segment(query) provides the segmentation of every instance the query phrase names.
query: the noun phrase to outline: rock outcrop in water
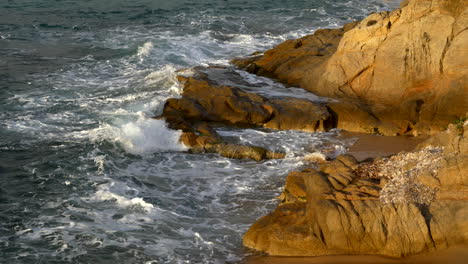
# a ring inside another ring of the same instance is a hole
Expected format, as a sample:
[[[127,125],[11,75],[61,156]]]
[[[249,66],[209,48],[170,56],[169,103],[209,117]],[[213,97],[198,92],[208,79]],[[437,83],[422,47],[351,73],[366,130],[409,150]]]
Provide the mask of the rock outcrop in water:
[[[468,2],[464,0],[414,0],[404,2],[401,9],[373,14],[359,22],[347,24],[341,29],[319,30],[313,35],[287,41],[262,54],[233,60],[234,64],[252,73],[275,78],[290,85],[298,86],[322,96],[332,97],[340,101],[327,104],[332,125],[349,131],[379,133],[386,135],[435,135],[416,151],[359,163],[350,155],[340,156],[335,160],[321,164],[319,168],[290,173],[278,207],[270,214],[259,219],[244,236],[244,245],[273,255],[290,256],[312,256],[342,254],[375,254],[398,257],[438,250],[457,245],[468,245],[468,158],[467,123],[447,126],[451,122],[466,116],[468,111],[468,30]]]
[[[468,125],[460,129],[451,124],[448,131],[425,143],[421,149],[411,153],[401,153],[393,157],[360,164],[350,155],[339,156],[336,160],[322,164],[318,170],[312,169],[290,173],[287,179],[285,188],[281,196],[282,202],[273,212],[257,221],[244,236],[244,244],[248,247],[263,251],[273,255],[290,256],[312,256],[336,254],[377,254],[398,257],[431,251],[468,243]],[[437,142],[441,145],[426,147]]]
[[[217,79],[223,79],[235,74],[224,68],[210,67],[212,68],[194,68],[189,76],[179,75],[178,79],[184,86],[182,98],[167,100],[164,110],[163,115],[170,124],[174,124],[173,119],[183,119],[190,124],[191,120],[222,123],[233,126],[253,126],[277,129],[292,129],[310,131],[323,130],[323,123],[329,116],[327,109],[323,106],[308,100],[289,97],[275,98],[268,98],[252,92],[248,92],[236,87],[219,83],[211,76],[222,75]]]
[[[171,129],[183,130],[181,141],[195,152],[213,152],[229,158],[247,158],[258,160],[284,157],[284,153],[278,153],[266,150],[260,147],[240,145],[222,138],[213,128],[222,125],[242,127],[261,127],[273,129],[291,129],[307,131],[326,130],[330,119],[330,115],[326,107],[320,103],[315,103],[309,100],[290,97],[282,97],[268,98],[255,93],[246,91],[233,85],[248,86],[253,85],[246,82],[235,72],[223,67],[197,67],[185,72],[181,72],[177,79],[184,86],[181,98],[172,98],[166,101],[162,115],[156,118],[164,118]],[[222,83],[230,79],[234,84]]]
[[[359,22],[347,24],[342,29],[319,30],[313,35],[287,41],[261,55],[232,61],[237,65],[253,73],[273,77],[291,85],[299,86],[321,96],[333,97],[339,99],[340,103],[330,106],[331,113],[336,116],[337,127],[358,132],[376,132],[387,135],[420,134],[432,134],[445,128],[448,123],[465,114],[468,109],[468,30],[468,2],[464,0],[414,0],[401,9],[373,14]]]
[[[358,132],[377,133],[387,135],[435,135],[415,151],[358,163],[351,155],[343,155],[310,169],[289,173],[281,198],[282,202],[273,212],[257,221],[244,236],[244,245],[273,255],[290,256],[312,256],[338,254],[375,254],[399,257],[468,244],[468,132],[467,123],[449,126],[447,132],[441,132],[451,122],[468,114],[468,50],[468,4],[466,0],[413,0],[405,3],[401,9],[373,14],[359,22],[350,23],[339,29],[318,30],[312,35],[295,40],[289,40],[262,54],[234,60],[234,64],[252,73],[275,78],[291,86],[298,86],[319,95],[337,99],[317,102],[295,97],[267,97],[245,89],[256,85],[243,81],[233,69],[223,67],[193,68],[190,73],[182,71],[177,79],[185,86],[181,98],[168,99],[160,118],[164,118],[171,128],[184,131],[180,140],[195,152],[215,152],[230,158],[249,158],[257,160],[284,157],[284,153],[277,153],[255,146],[246,146],[222,137],[215,131],[218,126],[256,127],[313,131],[337,128]]]

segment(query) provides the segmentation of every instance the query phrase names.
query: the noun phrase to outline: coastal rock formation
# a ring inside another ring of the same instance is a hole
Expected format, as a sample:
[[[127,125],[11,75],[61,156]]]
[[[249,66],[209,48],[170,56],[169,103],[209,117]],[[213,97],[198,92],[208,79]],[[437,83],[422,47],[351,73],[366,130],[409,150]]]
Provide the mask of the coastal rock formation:
[[[246,58],[233,60],[234,64],[252,73],[276,78],[287,84],[301,87],[321,96],[333,97],[339,101],[327,104],[332,126],[352,131],[397,135],[409,134],[413,135],[428,134],[435,135],[426,141],[415,151],[358,163],[351,155],[342,155],[331,161],[320,164],[317,169],[308,169],[288,174],[280,205],[274,211],[258,220],[244,236],[244,245],[273,255],[290,256],[313,256],[339,254],[375,254],[398,257],[438,250],[468,243],[468,130],[465,116],[468,110],[468,30],[468,2],[464,0],[413,0],[404,2],[401,9],[373,14],[359,22],[347,24],[341,29],[319,30],[313,35],[287,41],[268,51]],[[448,124],[458,119],[458,125]]]
[[[217,74],[229,74],[225,68],[192,68],[190,76],[179,75],[178,79],[184,86],[182,97],[170,99],[166,102],[163,115],[170,124],[174,124],[173,119],[182,119],[188,122],[194,121],[217,122],[233,126],[257,126],[275,129],[293,129],[307,131],[323,130],[324,123],[330,116],[325,106],[307,100],[289,97],[267,98],[256,93],[245,91],[237,87],[222,84],[211,76]]]
[[[342,29],[318,30],[312,35],[293,40],[289,40],[262,54],[243,59],[235,59],[233,63],[253,73],[273,77],[291,85],[299,86],[319,95],[340,99],[340,102],[330,109],[336,117],[337,127],[352,131],[365,132],[375,132],[387,135],[410,134],[433,134],[445,128],[448,123],[464,115],[468,108],[468,30],[468,0],[413,0],[403,5],[401,9],[373,14],[359,22],[347,24]],[[359,121],[355,123],[351,116],[359,116]]]
[[[244,245],[273,255],[290,256],[312,256],[336,254],[376,254],[397,257],[438,250],[457,245],[468,243],[468,185],[467,146],[468,127],[466,123],[462,128],[451,125],[447,131],[424,143],[419,150],[409,153],[401,153],[392,157],[359,164],[351,155],[338,156],[336,160],[321,164],[318,170],[312,169],[292,173],[288,176],[285,188],[281,197],[282,202],[273,212],[257,221],[244,236]]]
[[[212,129],[205,123],[202,123],[195,126],[195,132],[183,132],[181,136],[181,142],[187,146],[189,146],[192,152],[199,153],[217,153],[224,157],[239,159],[252,159],[258,161],[266,159],[273,159],[284,158],[285,154],[268,150],[261,147],[244,145],[226,142]],[[204,131],[210,131],[207,133]]]
[[[183,86],[181,97],[167,100],[160,118],[165,119],[171,129],[183,130],[181,141],[194,152],[211,152],[232,158],[248,158],[256,160],[285,157],[285,153],[278,153],[256,146],[246,146],[222,137],[215,131],[219,127],[255,127],[317,131],[339,128],[356,132],[376,133],[386,135],[415,135],[428,134],[433,136],[415,151],[359,162],[351,155],[338,156],[335,160],[321,162],[317,167],[289,173],[279,207],[252,225],[244,237],[244,246],[274,255],[289,256],[311,256],[341,254],[375,254],[398,257],[433,251],[468,243],[468,129],[465,120],[453,125],[448,124],[466,115],[468,111],[468,30],[468,4],[466,0],[414,0],[402,2],[402,8],[390,12],[375,13],[359,22],[349,23],[342,28],[318,30],[312,35],[295,40],[289,40],[262,54],[256,53],[247,58],[233,60],[234,64],[254,74],[275,78],[290,86],[299,86],[315,94],[337,100],[316,101],[295,96],[276,96],[255,92],[255,85],[242,78],[238,72],[228,67],[198,67],[179,72],[178,80]]]
[[[230,158],[250,158],[256,160],[285,157],[283,153],[277,153],[255,146],[245,146],[227,141],[217,134],[213,127],[224,125],[242,127],[263,127],[273,129],[291,129],[307,131],[328,130],[331,117],[325,105],[310,100],[291,97],[280,97],[268,98],[253,92],[249,92],[235,86],[250,86],[238,74],[223,67],[196,67],[187,72],[181,72],[177,79],[184,86],[181,98],[174,98],[168,99],[164,107],[162,115],[155,118],[164,118],[171,129],[179,129],[183,131],[181,141],[195,152],[214,152]],[[226,80],[231,80],[237,84],[226,84]]]

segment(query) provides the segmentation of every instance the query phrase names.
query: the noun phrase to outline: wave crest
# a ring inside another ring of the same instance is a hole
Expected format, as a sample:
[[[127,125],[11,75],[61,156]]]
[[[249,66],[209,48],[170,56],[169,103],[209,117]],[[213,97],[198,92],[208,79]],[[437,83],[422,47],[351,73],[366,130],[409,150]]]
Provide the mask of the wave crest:
[[[141,111],[139,117],[135,122],[128,122],[121,125],[114,126],[106,124],[107,125],[102,125],[90,135],[94,141],[107,140],[115,142],[122,146],[126,152],[136,155],[143,155],[161,151],[183,151],[187,149],[179,140],[181,135],[181,131],[172,130],[168,128],[164,120],[158,120],[146,117]]]

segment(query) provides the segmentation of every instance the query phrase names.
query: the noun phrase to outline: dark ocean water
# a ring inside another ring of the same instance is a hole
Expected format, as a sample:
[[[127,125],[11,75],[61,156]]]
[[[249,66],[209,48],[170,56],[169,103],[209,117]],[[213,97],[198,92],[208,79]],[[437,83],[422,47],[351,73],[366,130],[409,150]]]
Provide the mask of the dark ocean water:
[[[261,162],[228,159],[213,155],[196,155],[184,153],[185,147],[178,143],[179,132],[168,130],[164,122],[149,119],[160,111],[165,99],[178,96],[180,88],[175,79],[175,70],[198,65],[227,64],[230,58],[270,48],[287,39],[311,33],[318,28],[339,26],[354,19],[360,19],[372,12],[391,9],[398,5],[397,1],[367,0],[303,1],[299,0],[187,1],[116,0],[110,1],[86,0],[3,0],[0,4],[0,263],[237,263],[252,252],[242,247],[241,236],[257,218],[274,208],[286,174],[304,165],[302,157],[308,153],[334,148],[337,153],[344,151],[347,143],[337,139],[338,131],[312,134],[292,131],[276,132],[264,130],[224,130],[219,132],[238,138],[241,142],[252,143],[287,152],[287,159]],[[245,74],[246,79],[265,82],[265,89],[282,86],[273,82]]]

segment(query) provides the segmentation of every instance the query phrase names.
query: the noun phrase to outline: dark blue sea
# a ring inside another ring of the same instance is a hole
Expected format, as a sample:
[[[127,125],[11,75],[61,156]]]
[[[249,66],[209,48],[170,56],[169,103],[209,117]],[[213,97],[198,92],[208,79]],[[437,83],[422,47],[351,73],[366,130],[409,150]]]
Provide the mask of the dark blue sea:
[[[242,235],[254,221],[274,208],[288,172],[305,166],[304,155],[321,155],[324,151],[341,153],[346,150],[347,142],[339,138],[339,131],[316,133],[254,129],[219,129],[220,134],[233,137],[244,143],[260,145],[288,153],[285,159],[259,162],[227,159],[214,154],[189,154],[178,141],[180,131],[169,130],[164,121],[150,119],[160,112],[166,98],[179,96],[181,89],[175,78],[177,70],[200,65],[227,65],[231,58],[270,48],[285,40],[313,33],[317,28],[338,27],[349,21],[360,19],[373,12],[392,9],[398,6],[398,1],[387,0],[166,0],[108,0],[1,0],[0,5],[0,263],[240,263],[246,256],[257,254],[242,247]],[[282,84],[239,71],[250,82],[262,83],[265,95]]]

